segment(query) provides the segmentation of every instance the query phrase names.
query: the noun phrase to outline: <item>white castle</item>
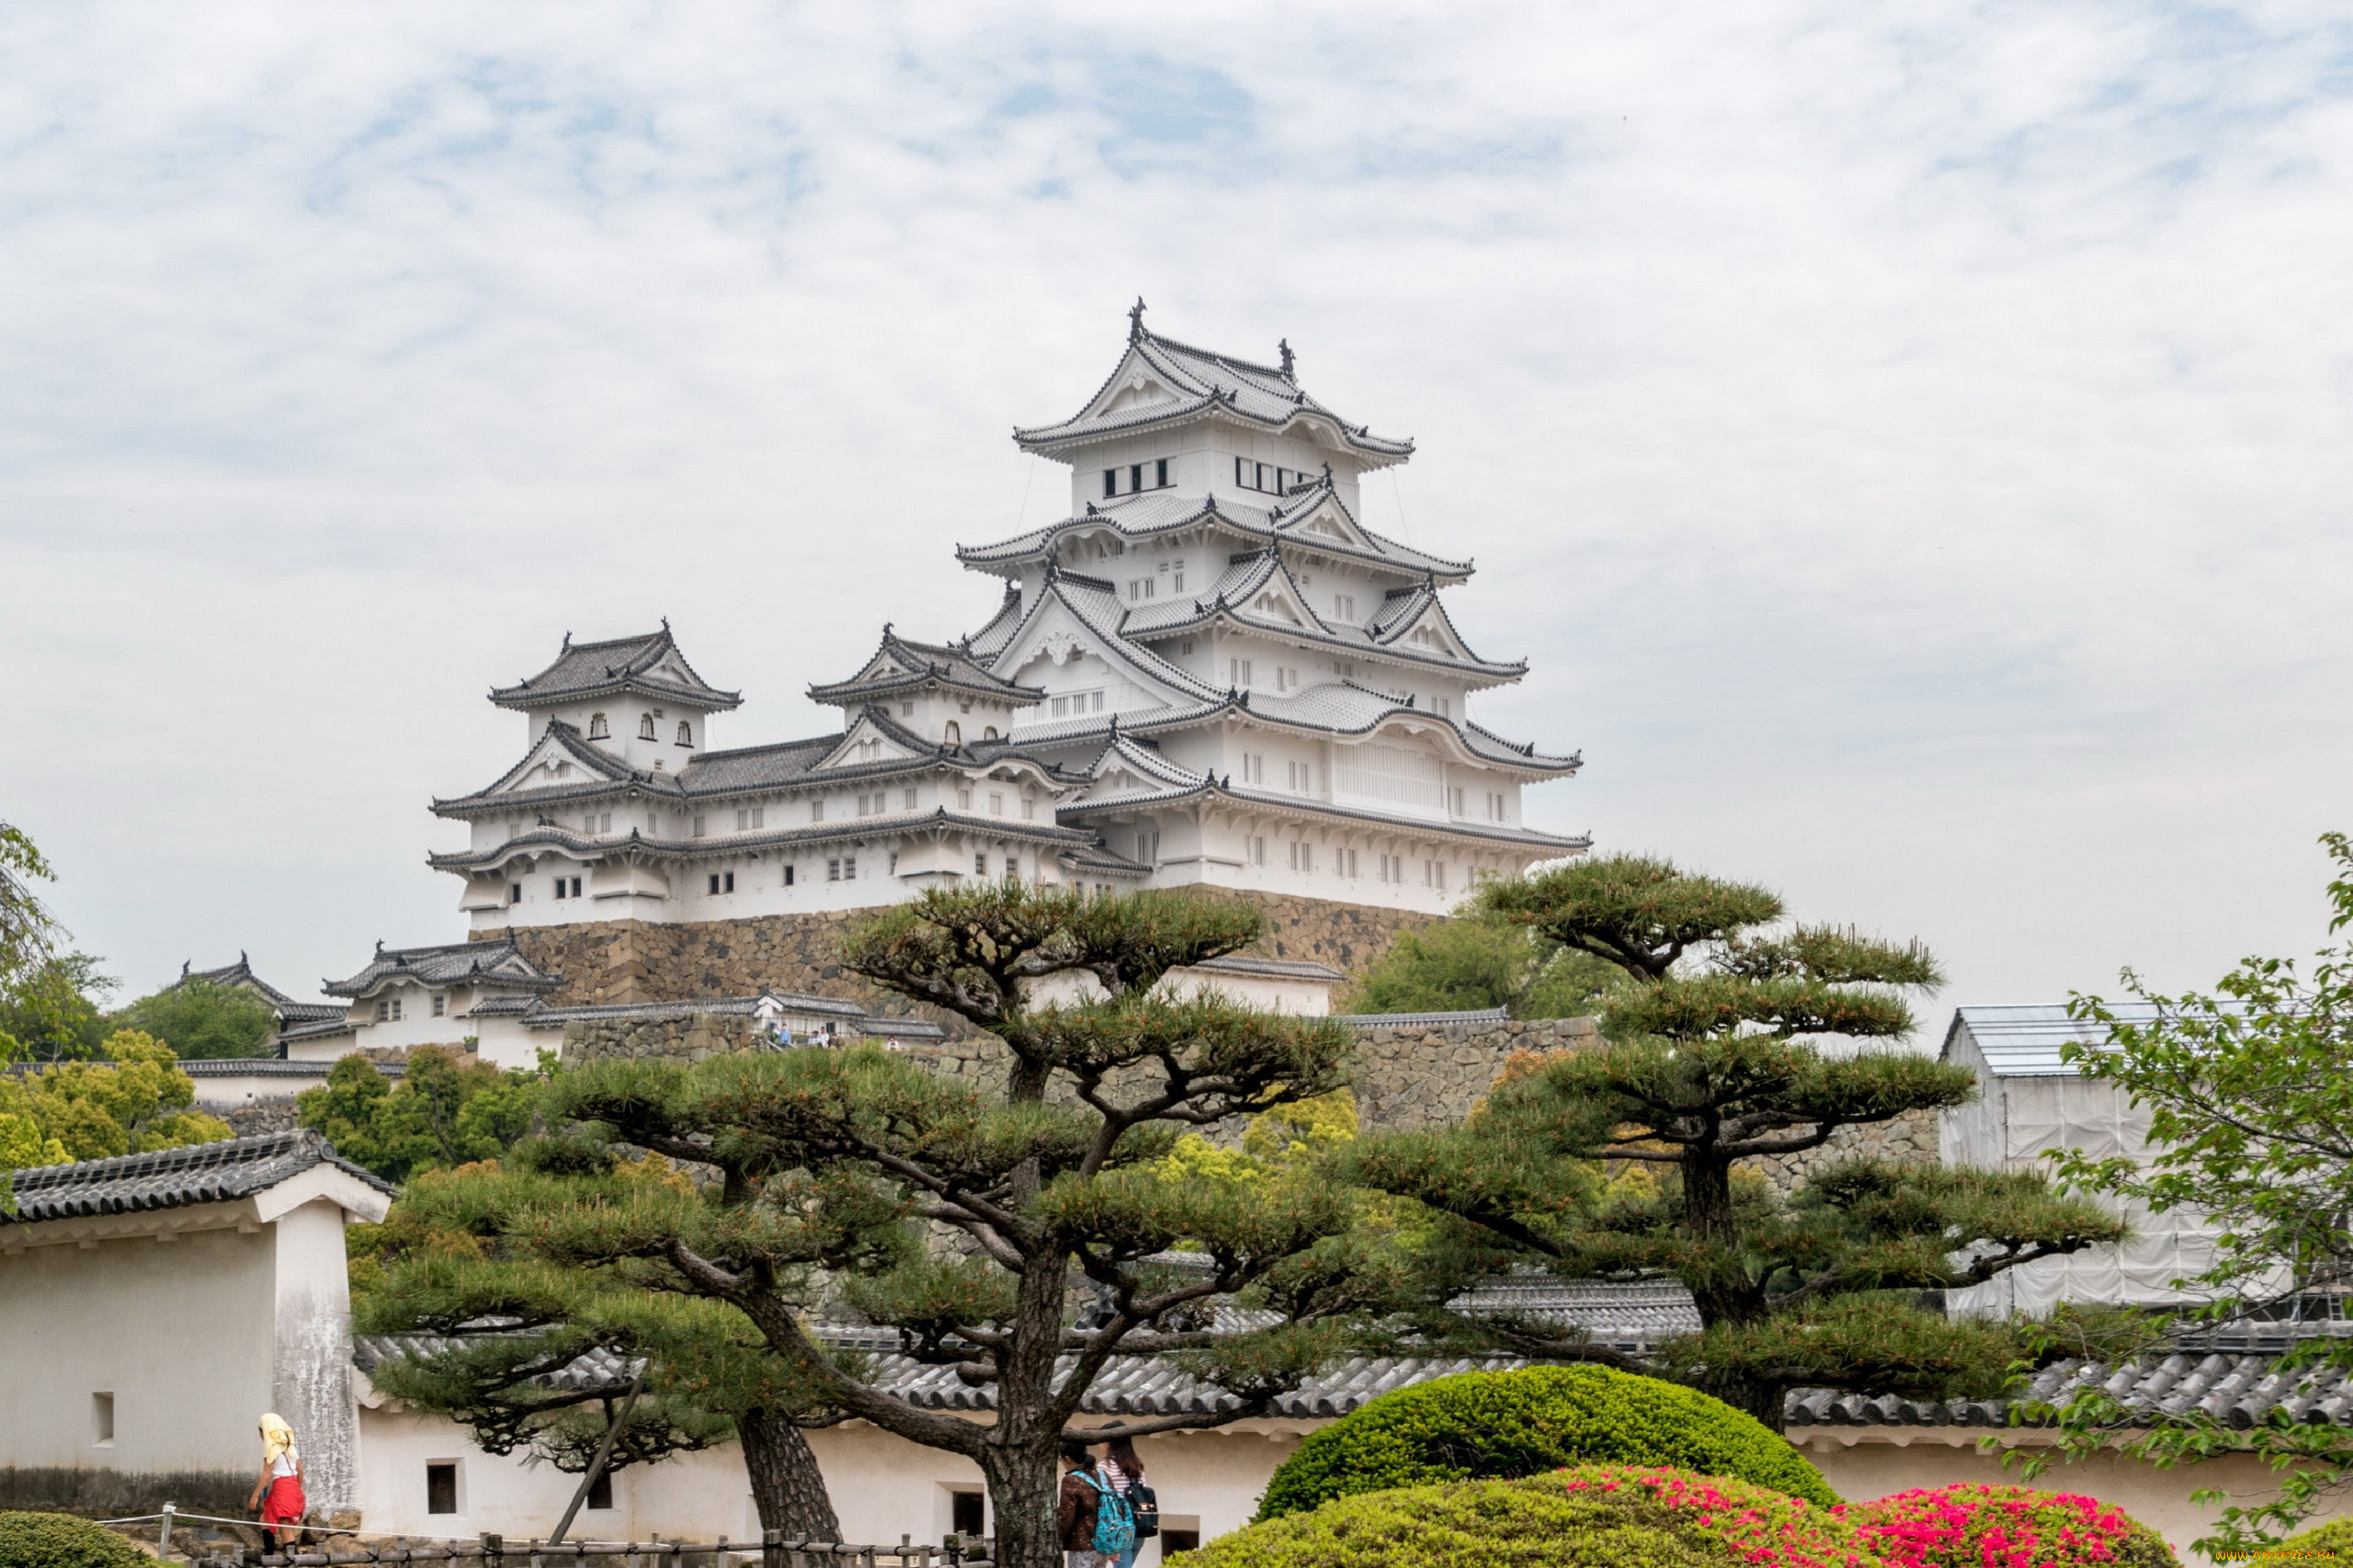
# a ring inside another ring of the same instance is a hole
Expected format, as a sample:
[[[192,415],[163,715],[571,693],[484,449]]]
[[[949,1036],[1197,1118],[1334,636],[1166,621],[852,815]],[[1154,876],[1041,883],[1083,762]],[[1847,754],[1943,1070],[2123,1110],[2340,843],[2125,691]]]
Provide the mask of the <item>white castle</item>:
[[[1203,885],[1434,913],[1448,911],[1481,875],[1508,875],[1588,846],[1523,824],[1522,787],[1574,773],[1580,761],[1505,740],[1468,718],[1470,694],[1521,678],[1526,666],[1475,655],[1440,601],[1473,568],[1375,534],[1358,521],[1361,475],[1408,459],[1414,447],[1343,420],[1299,386],[1287,344],[1275,368],[1193,348],[1145,330],[1139,301],[1119,366],[1075,416],[1014,433],[1018,446],[1073,469],[1070,515],[1014,540],[957,551],[964,567],[1005,578],[1004,602],[983,627],[952,642],[912,642],[885,628],[878,649],[850,678],[809,690],[845,715],[839,733],[765,745],[712,750],[710,723],[741,699],[699,676],[669,632],[565,646],[548,668],[490,699],[528,717],[529,743],[521,760],[486,789],[433,803],[437,814],[470,824],[469,847],[430,858],[465,882],[461,903],[474,931],[619,919],[689,923],[880,904],[958,879],[1006,877],[1093,888]]]

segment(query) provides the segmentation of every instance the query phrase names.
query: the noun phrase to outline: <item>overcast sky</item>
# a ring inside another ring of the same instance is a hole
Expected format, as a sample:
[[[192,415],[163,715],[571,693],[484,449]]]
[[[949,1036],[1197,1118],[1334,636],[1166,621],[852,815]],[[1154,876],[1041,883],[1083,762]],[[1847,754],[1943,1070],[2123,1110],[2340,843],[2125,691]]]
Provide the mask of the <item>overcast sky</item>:
[[[822,732],[803,687],[850,673],[885,622],[929,637],[976,628],[997,596],[951,553],[1055,515],[1064,471],[1018,454],[1007,428],[1070,415],[1111,368],[1135,296],[1163,333],[1261,358],[1287,336],[1316,396],[1419,451],[1367,485],[1368,522],[1481,564],[1453,612],[1483,655],[1529,660],[1529,677],[1473,705],[1483,722],[1588,765],[1529,796],[1530,823],[1775,885],[1800,913],[1924,938],[1948,960],[1949,1004],[2059,1000],[2134,964],[2165,986],[2205,985],[2245,951],[2307,951],[2323,938],[2321,831],[2350,827],[2346,497],[2353,491],[2353,33],[2342,6],[2105,5],[1314,6],[236,5],[13,7],[0,24],[0,646],[8,674],[0,808],[55,858],[54,909],[133,993],[239,951],[292,991],[358,968],[371,944],[458,939],[457,883],[423,862],[463,835],[426,804],[490,781],[520,754],[523,722],[483,699],[580,638],[673,625],[702,674],[747,699],[713,726],[722,746]]]

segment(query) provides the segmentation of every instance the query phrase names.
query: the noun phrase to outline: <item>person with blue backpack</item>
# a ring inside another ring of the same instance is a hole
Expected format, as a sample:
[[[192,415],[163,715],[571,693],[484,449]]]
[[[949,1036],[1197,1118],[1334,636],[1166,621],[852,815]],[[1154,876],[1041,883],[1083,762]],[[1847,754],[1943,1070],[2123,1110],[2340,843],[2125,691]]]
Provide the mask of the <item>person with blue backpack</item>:
[[[1146,1482],[1144,1465],[1121,1423],[1114,1421],[1105,1427],[1104,1453],[1097,1467],[1097,1474],[1108,1481],[1128,1506],[1132,1526],[1132,1539],[1126,1550],[1107,1562],[1104,1568],[1131,1568],[1144,1540],[1158,1533],[1158,1509],[1156,1494]]]
[[[1064,1471],[1058,1498],[1058,1528],[1067,1568],[1108,1568],[1131,1553],[1136,1542],[1134,1517],[1126,1497],[1098,1471],[1086,1445],[1066,1441],[1061,1449]]]

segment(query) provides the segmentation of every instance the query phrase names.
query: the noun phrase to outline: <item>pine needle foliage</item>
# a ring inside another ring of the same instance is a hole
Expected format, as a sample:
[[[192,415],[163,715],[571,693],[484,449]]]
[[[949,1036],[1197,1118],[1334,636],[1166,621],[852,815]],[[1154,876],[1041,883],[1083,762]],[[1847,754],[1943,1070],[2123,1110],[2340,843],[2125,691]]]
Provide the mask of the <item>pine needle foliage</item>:
[[[506,1158],[418,1174],[383,1224],[366,1236],[355,1272],[355,1314],[363,1332],[420,1336],[371,1374],[383,1392],[462,1423],[487,1453],[528,1452],[569,1473],[585,1473],[609,1431],[614,1439],[608,1471],[740,1438],[762,1524],[806,1539],[833,1539],[839,1527],[801,1428],[838,1422],[842,1413],[792,1367],[769,1354],[740,1311],[698,1292],[660,1259],[661,1239],[689,1234],[723,1252],[715,1237],[760,1220],[731,1213],[722,1191],[695,1182],[660,1153],[628,1160],[595,1130],[521,1141]],[[621,1368],[642,1374],[642,1392],[620,1424]],[[818,1286],[803,1270],[778,1287],[808,1300]]]
[[[1996,1391],[2013,1346],[2000,1330],[1918,1310],[1916,1292],[1981,1282],[2011,1267],[2120,1238],[2122,1226],[2095,1203],[2056,1195],[2037,1176],[1845,1160],[1815,1174],[1784,1201],[1756,1175],[1754,1161],[1819,1149],[1836,1131],[1963,1103],[1975,1090],[1967,1071],[1871,1044],[1902,1038],[1915,1023],[1904,995],[1941,982],[1935,961],[1917,943],[1892,944],[1841,927],[1783,925],[1782,902],[1767,890],[1685,872],[1661,858],[1605,857],[1482,889],[1482,910],[1619,966],[1630,978],[1607,994],[1600,1018],[1607,1043],[1543,1060],[1506,1079],[1466,1128],[1361,1140],[1344,1158],[1353,1180],[1417,1201],[1444,1219],[1423,1259],[1429,1273],[1417,1324],[1424,1334],[1547,1359],[1589,1360],[1686,1381],[1779,1428],[1784,1391],[1809,1385],[1929,1397]],[[1540,1322],[1451,1314],[1442,1303],[1475,1279],[1517,1270],[1579,1279],[1676,1278],[1691,1290],[1704,1330],[1643,1356],[1603,1347]]]
[[[956,1012],[1002,1040],[1008,1062],[1000,1085],[981,1088],[880,1049],[787,1049],[693,1064],[591,1062],[558,1080],[557,1113],[607,1126],[630,1143],[713,1167],[730,1202],[704,1212],[571,1212],[533,1240],[550,1256],[667,1268],[684,1290],[732,1305],[756,1328],[767,1350],[843,1412],[979,1464],[995,1497],[999,1560],[1016,1568],[1060,1563],[1054,1531],[1055,1454],[1089,1386],[1115,1355],[1164,1355],[1236,1396],[1231,1410],[1128,1420],[1130,1434],[1217,1425],[1263,1410],[1337,1352],[1349,1322],[1392,1289],[1375,1251],[1351,1239],[1352,1204],[1328,1181],[1205,1179],[1172,1155],[1186,1131],[1325,1096],[1345,1084],[1348,1040],[1336,1023],[1259,1013],[1211,996],[1173,1001],[1154,993],[1169,971],[1241,949],[1259,934],[1256,913],[1235,901],[1167,893],[1103,896],[1006,883],[938,890],[873,917],[845,941],[847,965],[890,989]],[[819,1269],[867,1319],[897,1329],[904,1353],[993,1391],[995,1420],[983,1425],[908,1403],[828,1355],[789,1282]],[[1033,1006],[1029,991],[1049,976],[1074,974],[1099,999],[1079,1006]],[[1248,1332],[1219,1332],[1226,1301],[1259,1312]]]

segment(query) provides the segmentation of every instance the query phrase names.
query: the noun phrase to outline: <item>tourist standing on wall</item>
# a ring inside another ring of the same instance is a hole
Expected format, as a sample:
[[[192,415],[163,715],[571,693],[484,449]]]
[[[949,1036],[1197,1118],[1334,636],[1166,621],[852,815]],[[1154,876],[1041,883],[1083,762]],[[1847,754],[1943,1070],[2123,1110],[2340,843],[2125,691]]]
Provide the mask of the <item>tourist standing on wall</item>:
[[[273,1413],[261,1415],[258,1424],[264,1452],[260,1473],[248,1503],[248,1511],[256,1511],[275,1551],[279,1541],[278,1526],[290,1524],[299,1525],[308,1508],[302,1486],[302,1464],[292,1430],[282,1417]]]
[[[1136,1540],[1106,1568],[1131,1568],[1145,1540],[1157,1533],[1158,1515],[1156,1495],[1146,1483],[1145,1469],[1131,1439],[1120,1431],[1120,1424],[1115,1422],[1105,1429],[1109,1436],[1097,1471],[1115,1492],[1126,1499],[1134,1517]]]
[[[1101,1491],[1092,1458],[1085,1445],[1066,1441],[1060,1453],[1064,1470],[1058,1498],[1058,1523],[1061,1543],[1065,1553],[1066,1568],[1108,1568],[1093,1547]]]

